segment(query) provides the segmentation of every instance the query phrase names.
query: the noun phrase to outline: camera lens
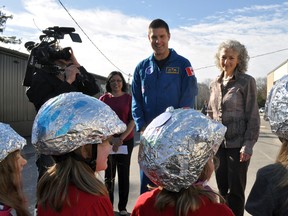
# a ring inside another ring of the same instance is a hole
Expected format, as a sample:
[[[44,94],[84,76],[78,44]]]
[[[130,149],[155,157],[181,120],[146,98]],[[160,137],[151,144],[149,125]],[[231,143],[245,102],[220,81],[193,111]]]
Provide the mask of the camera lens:
[[[56,60],[60,59],[69,60],[71,57],[70,49],[72,48],[68,47],[65,47],[67,48],[63,48],[63,49],[58,51],[54,50],[52,50],[54,51],[50,53],[50,56],[51,60]]]

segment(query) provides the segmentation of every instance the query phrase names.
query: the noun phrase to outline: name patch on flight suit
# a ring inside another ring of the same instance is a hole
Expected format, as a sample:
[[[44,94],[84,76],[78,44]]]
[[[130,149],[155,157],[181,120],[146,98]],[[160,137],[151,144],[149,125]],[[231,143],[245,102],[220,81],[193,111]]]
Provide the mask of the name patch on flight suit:
[[[180,70],[179,67],[166,67],[166,74],[179,74]]]

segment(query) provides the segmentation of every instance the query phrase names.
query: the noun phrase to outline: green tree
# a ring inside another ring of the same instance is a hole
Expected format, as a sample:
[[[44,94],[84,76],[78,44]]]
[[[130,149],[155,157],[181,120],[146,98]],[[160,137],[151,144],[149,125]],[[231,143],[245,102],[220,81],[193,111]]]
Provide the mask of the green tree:
[[[209,101],[210,92],[209,91],[209,86],[205,83],[198,83],[198,92],[196,108],[197,109],[199,110],[200,109],[203,107],[205,99],[207,101]]]
[[[11,15],[8,16],[0,10],[0,33],[3,33],[5,29],[6,25],[7,18],[8,19],[13,19],[13,16]],[[16,39],[16,36],[8,36],[0,35],[0,42],[6,43],[19,44],[21,43],[21,40],[20,39]]]
[[[264,107],[265,105],[267,94],[267,78],[265,77],[261,77],[254,79],[256,80],[257,90],[257,102],[259,107]]]

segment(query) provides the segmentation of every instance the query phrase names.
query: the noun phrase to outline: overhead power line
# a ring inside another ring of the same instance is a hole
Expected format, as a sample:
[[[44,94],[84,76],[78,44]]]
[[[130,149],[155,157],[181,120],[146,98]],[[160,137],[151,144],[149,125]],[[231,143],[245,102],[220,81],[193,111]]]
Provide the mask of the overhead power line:
[[[285,49],[282,49],[274,51],[261,54],[250,57],[250,59],[255,58],[256,58],[272,54],[288,50],[288,48],[283,48]],[[206,66],[194,69],[196,72],[196,70],[200,70],[208,68],[215,67],[215,65],[209,65],[211,66]]]
[[[288,48],[283,48],[285,49],[282,49],[270,52],[262,54],[257,55],[250,58],[255,58],[263,56],[272,54],[284,51],[288,50]]]
[[[129,74],[128,74],[124,72],[111,61],[96,45],[90,38],[78,23],[73,17],[67,9],[62,3],[61,0],[58,0],[59,2],[71,18],[76,24],[80,29],[93,45],[108,61],[116,68],[120,71],[127,76],[128,76],[128,83],[131,76],[130,72]],[[280,52],[288,50],[288,48],[283,48],[285,49],[282,49],[274,51],[261,54],[250,57],[250,59],[264,56]],[[193,70],[200,70],[208,68],[215,67],[215,65],[211,65],[207,66],[196,68]]]
[[[82,28],[78,23],[73,17],[68,10],[62,3],[61,0],[58,0],[59,2],[71,18],[80,29],[83,33],[93,45],[107,61],[111,63],[116,69],[120,71],[127,76],[128,76],[128,82],[129,84],[129,80],[131,75],[130,73],[128,74],[123,71],[112,62],[98,47],[91,39]]]

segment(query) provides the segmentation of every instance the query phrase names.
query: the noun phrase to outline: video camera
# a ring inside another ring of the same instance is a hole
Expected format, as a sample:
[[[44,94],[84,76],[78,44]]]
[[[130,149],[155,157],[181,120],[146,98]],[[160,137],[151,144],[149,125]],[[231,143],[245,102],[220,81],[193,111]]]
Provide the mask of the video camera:
[[[73,33],[76,29],[69,27],[63,27],[53,26],[55,27],[50,27],[42,31],[45,35],[40,35],[39,38],[41,42],[40,43],[36,43],[32,41],[26,42],[24,46],[30,53],[27,66],[26,71],[25,77],[23,83],[24,86],[29,87],[31,84],[33,74],[38,70],[43,70],[49,73],[59,73],[60,71],[59,67],[54,62],[59,59],[69,60],[71,57],[70,47],[60,48],[59,44],[59,40],[64,39],[64,35],[69,34],[73,42],[82,42],[81,38],[77,33]]]

